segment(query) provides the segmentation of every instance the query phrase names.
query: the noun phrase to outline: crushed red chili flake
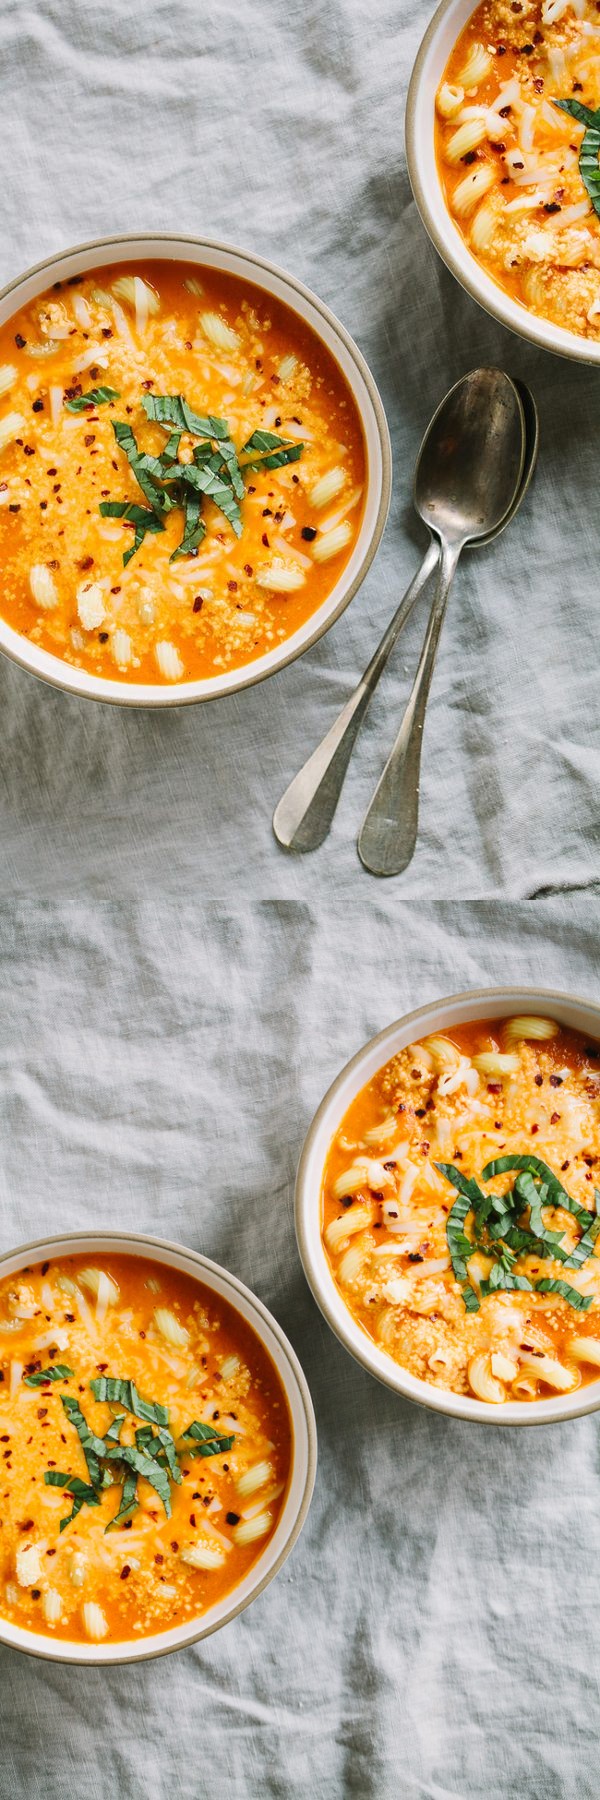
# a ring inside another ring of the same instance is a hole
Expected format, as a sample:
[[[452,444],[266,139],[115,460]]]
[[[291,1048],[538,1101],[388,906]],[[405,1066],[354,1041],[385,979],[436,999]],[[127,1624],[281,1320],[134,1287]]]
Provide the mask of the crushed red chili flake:
[[[17,348],[21,349],[25,347],[26,343],[25,339],[20,332],[15,335],[15,343]]]
[[[551,1074],[549,1078],[549,1082],[550,1086],[554,1087],[558,1087],[562,1085],[562,1077],[555,1074]]]
[[[131,1571],[130,1565],[125,1564],[122,1569],[120,1573],[120,1579],[123,1580],[127,1579]]]
[[[552,1112],[550,1121],[553,1125],[559,1122],[561,1115],[557,1112]]]
[[[33,402],[32,407],[33,412],[38,413],[44,410],[44,404],[42,399],[38,398]]]
[[[162,1565],[164,1561],[164,1556],[160,1553],[156,1553],[154,1558],[155,1564]]]
[[[543,1075],[539,1073],[534,1076],[535,1084],[540,1088],[543,1084]]]

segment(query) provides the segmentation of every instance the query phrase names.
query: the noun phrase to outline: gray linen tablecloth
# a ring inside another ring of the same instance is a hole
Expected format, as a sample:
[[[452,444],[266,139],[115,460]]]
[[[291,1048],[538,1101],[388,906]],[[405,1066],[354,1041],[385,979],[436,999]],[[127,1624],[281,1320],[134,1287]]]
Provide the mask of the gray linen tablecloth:
[[[211,233],[249,244],[311,282],[354,332],[380,383],[395,446],[395,496],[386,539],[363,591],[329,637],[299,663],[256,691],[204,709],[153,717],[82,705],[1,664],[0,1054],[2,1061],[0,1247],[48,1230],[103,1222],[155,1230],[206,1250],[253,1286],[291,1334],[312,1386],[321,1440],[314,1508],[290,1563],[253,1608],[206,1645],[138,1669],[77,1672],[0,1651],[0,1796],[141,1800],[306,1800],[597,1800],[598,1427],[593,1419],[532,1431],[473,1430],[400,1403],[353,1364],[321,1321],[304,1282],[295,1247],[290,1196],[301,1139],[326,1085],[362,1040],[411,1005],[465,986],[522,979],[597,994],[597,453],[598,376],[530,351],[481,314],[440,266],[417,219],[405,172],[402,119],[407,76],[431,7],[423,0],[261,0],[204,5],[198,0],[4,0],[0,10],[2,214],[1,279],[62,245],[131,226]],[[346,696],[416,563],[422,541],[408,504],[413,460],[423,427],[443,391],[466,367],[495,359],[530,379],[541,406],[544,454],[529,506],[494,551],[465,559],[450,609],[428,718],[419,853],[403,880],[376,885],[358,867],[354,831],[383,762],[417,653],[419,621],[402,646],[365,730],[330,842],[316,858],[286,860],[269,833],[273,803]]]

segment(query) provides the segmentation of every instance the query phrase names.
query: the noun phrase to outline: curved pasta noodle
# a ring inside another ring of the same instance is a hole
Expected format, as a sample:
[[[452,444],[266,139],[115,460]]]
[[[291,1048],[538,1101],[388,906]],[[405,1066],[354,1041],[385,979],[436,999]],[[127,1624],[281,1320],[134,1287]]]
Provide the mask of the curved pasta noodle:
[[[549,1356],[535,1356],[521,1353],[519,1358],[520,1364],[520,1372],[524,1370],[553,1388],[560,1392],[569,1392],[579,1385],[581,1378],[579,1371],[575,1369],[569,1369],[556,1359]]]
[[[355,1205],[338,1218],[331,1221],[327,1228],[325,1235],[327,1246],[331,1251],[338,1250],[344,1241],[365,1228],[372,1222],[373,1214],[373,1206],[365,1205]]]
[[[503,1383],[492,1375],[490,1355],[479,1353],[471,1357],[467,1370],[469,1383],[477,1397],[492,1404],[500,1404],[506,1401],[506,1390]]]
[[[464,156],[477,149],[486,138],[487,133],[485,120],[477,118],[468,120],[459,125],[445,146],[444,155],[447,162],[451,165],[457,167]]]
[[[534,1016],[519,1016],[507,1020],[503,1033],[504,1041],[509,1044],[520,1040],[549,1041],[557,1036],[560,1028],[557,1022],[553,1020]]]
[[[471,45],[465,65],[460,72],[458,80],[465,90],[471,90],[481,85],[492,70],[492,58],[483,44],[477,42]]]
[[[482,255],[489,251],[492,247],[497,225],[497,212],[492,200],[488,199],[484,201],[477,211],[473,219],[470,230],[470,241],[477,254]]]
[[[573,1357],[576,1362],[581,1362],[600,1367],[600,1339],[575,1336],[569,1340],[566,1347],[569,1355]]]
[[[477,1054],[472,1060],[474,1068],[482,1075],[505,1075],[516,1074],[519,1069],[519,1059],[516,1054],[491,1051]]]
[[[482,164],[476,169],[470,172],[459,182],[452,195],[451,203],[453,212],[460,218],[467,216],[495,183],[495,176],[492,167],[488,164]]]
[[[458,1068],[461,1060],[460,1050],[444,1035],[433,1034],[424,1039],[424,1044],[431,1055],[436,1072],[444,1072]]]
[[[464,90],[461,86],[443,83],[437,95],[437,108],[441,117],[449,119],[458,112],[464,99]]]

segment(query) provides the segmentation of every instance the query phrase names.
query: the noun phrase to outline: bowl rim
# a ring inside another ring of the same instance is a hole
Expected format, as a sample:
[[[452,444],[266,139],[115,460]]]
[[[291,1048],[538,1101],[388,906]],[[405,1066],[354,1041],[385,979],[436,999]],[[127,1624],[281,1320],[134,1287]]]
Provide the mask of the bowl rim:
[[[438,194],[444,210],[444,227],[440,223],[430,196],[428,181],[422,170],[422,149],[424,132],[422,84],[426,73],[429,54],[447,17],[463,0],[440,0],[422,39],[414,63],[408,89],[405,119],[405,138],[408,174],[414,198],[424,226],[438,253],[464,290],[489,314],[518,336],[551,353],[581,364],[596,366],[600,363],[600,342],[595,343],[530,312],[524,305],[512,300],[479,263],[464,241],[450,213],[438,177]],[[476,10],[477,0],[470,0],[470,9],[459,29],[463,29],[472,13]]]
[[[413,1034],[420,1037],[435,1029],[441,1010],[478,1004],[470,1018],[493,1016],[494,1005],[508,1003],[504,1017],[533,1004],[595,1015],[600,1042],[600,1003],[565,991],[514,984],[497,987],[475,988],[438,998],[402,1015],[366,1042],[342,1068],[326,1092],[310,1124],[300,1156],[295,1189],[295,1226],[300,1257],[311,1291],[325,1319],[346,1350],[383,1385],[405,1399],[465,1423],[524,1427],[563,1422],[600,1409],[600,1378],[577,1389],[574,1394],[524,1403],[511,1401],[497,1407],[447,1390],[439,1389],[414,1376],[377,1347],[366,1331],[355,1321],[336,1287],[322,1244],[320,1225],[321,1186],[324,1158],[318,1154],[318,1183],[315,1179],[315,1147],[325,1125],[329,1124],[328,1148],[351,1100],[398,1049],[411,1042]],[[369,1076],[362,1074],[366,1064],[381,1051],[381,1056]],[[451,1017],[437,1029],[451,1029]]]
[[[276,263],[226,239],[150,230],[107,235],[65,247],[27,268],[0,289],[0,305],[31,279],[47,273],[66,259],[114,249],[116,260],[138,253],[174,261],[186,261],[186,250],[237,259],[247,267],[247,278],[269,294],[269,281],[280,283],[289,291],[284,303],[294,312],[294,295],[322,320],[342,347],[367,392],[380,458],[380,471],[374,471],[367,448],[364,410],[349,373],[340,366],[340,373],[349,388],[364,432],[366,464],[365,497],[372,483],[377,497],[374,521],[360,560],[350,581],[345,580],[347,564],[318,610],[281,647],[281,652],[271,652],[226,674],[163,687],[156,684],[120,682],[73,669],[59,657],[35,646],[45,666],[33,667],[25,649],[30,641],[0,617],[0,623],[11,639],[0,638],[0,652],[39,680],[76,697],[143,710],[182,706],[220,699],[260,683],[280,671],[308,651],[338,621],[364,581],[377,552],[387,522],[392,490],[392,449],[386,414],[376,381],[359,346],[331,308],[303,282]],[[304,321],[318,337],[318,327],[310,318]],[[259,667],[269,655],[276,659],[267,667]],[[336,360],[335,351],[326,343],[329,354]]]
[[[100,1226],[96,1229],[66,1231],[19,1245],[0,1253],[0,1279],[6,1262],[13,1263],[16,1257],[25,1261],[48,1250],[68,1255],[102,1239],[124,1250],[131,1246],[136,1254],[143,1254],[145,1249],[163,1251],[197,1265],[197,1280],[210,1287],[214,1275],[232,1292],[226,1296],[235,1312],[237,1295],[242,1298],[252,1315],[251,1325],[274,1365],[291,1413],[289,1390],[294,1384],[301,1407],[306,1435],[306,1454],[301,1460],[303,1486],[300,1501],[277,1557],[242,1601],[235,1601],[236,1587],[224,1599],[229,1602],[223,1615],[196,1630],[196,1620],[189,1620],[187,1625],[173,1628],[179,1634],[177,1641],[152,1649],[152,1638],[127,1639],[103,1646],[103,1654],[94,1654],[94,1646],[67,1640],[59,1640],[21,1628],[32,1642],[16,1642],[9,1633],[11,1624],[0,1615],[0,1644],[35,1658],[85,1667],[103,1667],[147,1661],[185,1649],[219,1631],[248,1608],[276,1576],[296,1543],[307,1517],[315,1484],[318,1448],[316,1422],[309,1386],[298,1357],[278,1320],[251,1289],[223,1265],[182,1243],[145,1232],[123,1231]],[[277,1363],[260,1330],[264,1323],[277,1346],[282,1361]],[[297,1454],[297,1436],[292,1425],[292,1441]]]

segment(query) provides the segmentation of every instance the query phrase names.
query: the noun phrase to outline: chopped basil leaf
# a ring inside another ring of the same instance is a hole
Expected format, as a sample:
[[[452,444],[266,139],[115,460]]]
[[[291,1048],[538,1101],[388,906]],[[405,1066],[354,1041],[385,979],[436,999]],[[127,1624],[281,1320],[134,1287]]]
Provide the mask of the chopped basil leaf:
[[[91,406],[96,407],[100,405],[120,398],[120,393],[107,386],[99,386],[66,402],[66,409],[74,413],[82,412]]]
[[[181,432],[186,431],[192,435],[200,437],[208,437],[219,440],[230,436],[226,421],[212,415],[200,416],[195,414],[182,396],[163,396],[144,394],[142,398],[142,404],[148,419],[162,424],[173,423]]]
[[[193,1421],[182,1435],[182,1441],[188,1454],[206,1457],[216,1455],[232,1449],[235,1441],[235,1435],[228,1436],[218,1432],[212,1427],[198,1421]]]
[[[484,1180],[506,1172],[517,1173],[513,1188],[503,1195],[484,1194],[475,1181],[451,1164],[435,1164],[457,1191],[459,1196],[450,1210],[446,1224],[447,1244],[455,1277],[461,1288],[466,1310],[477,1310],[478,1300],[469,1281],[468,1263],[477,1251],[494,1260],[492,1269],[480,1286],[481,1299],[497,1291],[523,1290],[556,1293],[576,1308],[585,1311],[593,1301],[562,1280],[549,1278],[534,1282],[514,1271],[517,1256],[523,1252],[541,1259],[550,1258],[572,1268],[580,1268],[593,1253],[600,1230],[600,1191],[595,1194],[596,1215],[592,1215],[570,1196],[557,1177],[541,1159],[528,1154],[510,1155],[493,1159],[483,1170]],[[571,1251],[562,1246],[562,1232],[548,1229],[542,1213],[546,1206],[567,1209],[582,1227],[582,1237]],[[468,1236],[464,1228],[469,1212],[473,1219],[473,1237]],[[520,1222],[527,1209],[529,1213],[529,1228]]]
[[[158,1403],[147,1402],[139,1395],[134,1380],[101,1376],[94,1379],[89,1385],[97,1401],[120,1404],[136,1417],[161,1426],[168,1425],[169,1416],[167,1408]]]
[[[241,455],[246,459],[245,466],[254,468],[262,465],[267,471],[298,460],[301,456],[304,446],[301,442],[290,442],[266,430],[256,430],[242,447]]]
[[[102,516],[119,518],[135,525],[134,543],[123,555],[123,565],[126,566],[140,547],[146,534],[164,531],[164,524],[153,511],[132,502],[100,502],[99,510]]]
[[[117,1445],[114,1449],[107,1452],[107,1460],[121,1461],[137,1474],[143,1476],[157,1492],[162,1501],[167,1518],[171,1516],[170,1488],[169,1476],[158,1464],[155,1459],[146,1455],[132,1446]]]
[[[536,1291],[543,1293],[558,1294],[576,1309],[581,1310],[586,1310],[591,1306],[593,1296],[584,1296],[579,1291],[560,1279],[549,1279],[545,1278],[534,1283]]]
[[[96,1436],[91,1430],[76,1400],[70,1396],[61,1395],[62,1405],[79,1437],[87,1465],[91,1483],[96,1487],[100,1479],[100,1460],[105,1456],[105,1447],[104,1440]]]
[[[579,171],[584,185],[596,213],[600,216],[600,166],[599,162],[600,144],[600,111],[593,111],[574,99],[565,99],[552,102],[558,109],[562,110],[587,127],[579,151]]]
[[[86,1484],[78,1477],[52,1470],[44,1473],[44,1481],[46,1485],[67,1489],[73,1501],[73,1505],[71,1513],[60,1521],[60,1533],[75,1518],[84,1505],[95,1506],[100,1504],[99,1497],[94,1487]]]
[[[121,1503],[117,1512],[106,1527],[105,1534],[117,1527],[130,1515],[137,1505],[137,1473],[128,1467],[125,1471],[122,1490]]]
[[[44,1385],[48,1382],[52,1382],[69,1378],[73,1376],[74,1371],[65,1365],[54,1364],[45,1369],[28,1376],[24,1376],[24,1384],[34,1388]]]

